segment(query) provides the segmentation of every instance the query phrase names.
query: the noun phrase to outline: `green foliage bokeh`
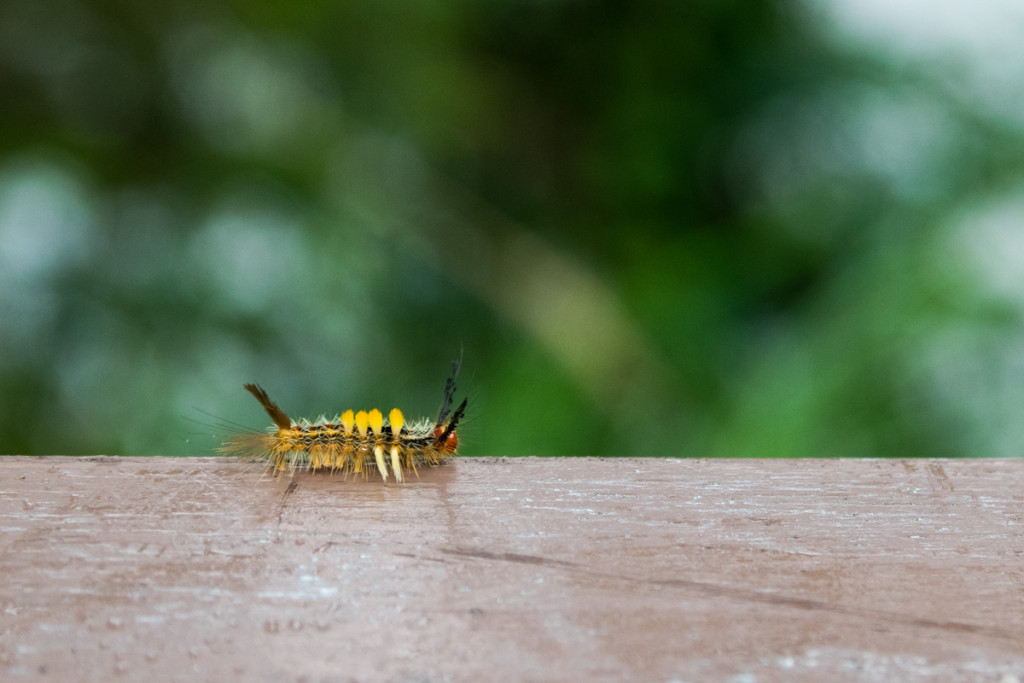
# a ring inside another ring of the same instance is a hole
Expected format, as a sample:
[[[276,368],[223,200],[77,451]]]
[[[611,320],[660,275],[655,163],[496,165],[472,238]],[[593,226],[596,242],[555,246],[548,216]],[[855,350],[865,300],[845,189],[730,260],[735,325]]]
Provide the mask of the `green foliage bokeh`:
[[[450,359],[465,353],[461,387],[470,395],[470,418],[459,436],[467,455],[828,456],[1017,456],[1020,450],[1024,348],[1021,325],[1024,254],[1024,121],[999,83],[986,89],[971,45],[931,50],[850,24],[849,3],[610,2],[440,3],[139,3],[56,0],[0,0],[0,452],[35,454],[207,455],[230,421],[261,429],[266,418],[240,385],[258,381],[294,417],[373,406],[426,415],[436,411]]]

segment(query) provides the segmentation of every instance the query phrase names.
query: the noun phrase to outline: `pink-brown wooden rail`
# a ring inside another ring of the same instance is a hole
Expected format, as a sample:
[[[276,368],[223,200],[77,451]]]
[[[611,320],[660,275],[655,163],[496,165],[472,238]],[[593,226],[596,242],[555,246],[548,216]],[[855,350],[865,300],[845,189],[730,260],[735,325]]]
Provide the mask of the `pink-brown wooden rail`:
[[[259,464],[217,458],[3,457],[0,465],[0,679],[189,681],[276,680],[555,681],[1024,680],[1024,461],[557,459],[459,459],[404,484],[307,474],[267,479]]]

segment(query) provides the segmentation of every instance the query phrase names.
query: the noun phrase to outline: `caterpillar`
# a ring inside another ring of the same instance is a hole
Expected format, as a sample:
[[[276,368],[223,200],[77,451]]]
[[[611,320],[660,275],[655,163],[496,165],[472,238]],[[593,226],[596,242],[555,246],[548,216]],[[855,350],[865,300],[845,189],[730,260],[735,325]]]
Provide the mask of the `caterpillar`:
[[[452,372],[446,382],[443,402],[436,420],[425,419],[408,424],[399,408],[391,409],[386,420],[380,410],[347,410],[329,420],[322,416],[314,421],[303,419],[294,422],[257,384],[245,384],[244,388],[254,396],[274,423],[266,433],[246,433],[229,438],[218,450],[225,455],[254,455],[264,458],[275,473],[296,469],[321,470],[366,476],[374,467],[386,482],[390,472],[398,482],[404,481],[406,472],[411,471],[418,475],[417,466],[441,464],[456,453],[458,442],[456,428],[467,407],[466,398],[453,410],[455,382],[461,363],[459,359],[452,362]]]

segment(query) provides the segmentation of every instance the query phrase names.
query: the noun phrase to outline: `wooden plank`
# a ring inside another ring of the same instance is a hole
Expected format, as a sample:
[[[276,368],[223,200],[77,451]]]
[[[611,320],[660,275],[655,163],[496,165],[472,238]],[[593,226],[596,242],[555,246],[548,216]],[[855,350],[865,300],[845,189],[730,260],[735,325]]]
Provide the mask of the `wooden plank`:
[[[647,460],[625,459],[466,459],[428,471],[405,486],[308,474],[261,480],[261,465],[216,458],[44,458],[0,457],[0,679],[44,677],[54,680],[624,680],[1023,680],[1024,665],[1024,461]]]

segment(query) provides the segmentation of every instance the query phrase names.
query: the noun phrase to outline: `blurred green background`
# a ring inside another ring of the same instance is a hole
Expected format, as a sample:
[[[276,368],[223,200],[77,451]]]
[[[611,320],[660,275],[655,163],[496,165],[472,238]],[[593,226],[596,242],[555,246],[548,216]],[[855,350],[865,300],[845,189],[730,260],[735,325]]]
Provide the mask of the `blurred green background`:
[[[747,456],[1018,456],[1024,432],[1024,15],[1017,5],[852,0],[758,3],[665,0],[566,2],[125,2],[118,0],[0,0],[0,453],[207,455],[224,434],[220,418],[262,430],[269,421],[241,384],[260,382],[293,418],[353,408],[401,406],[409,415],[435,415],[451,360],[465,350],[460,388],[470,395],[469,419],[459,435],[466,455]]]

